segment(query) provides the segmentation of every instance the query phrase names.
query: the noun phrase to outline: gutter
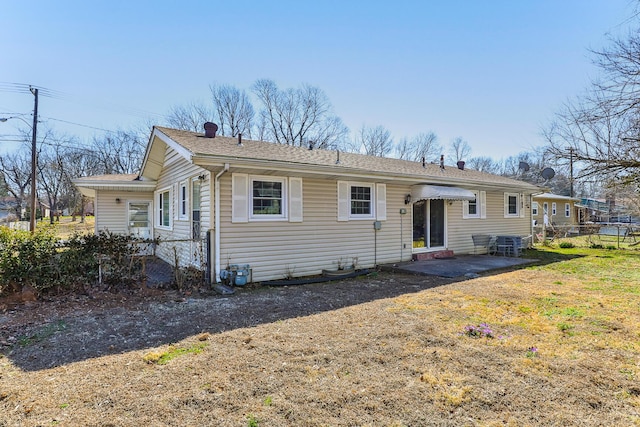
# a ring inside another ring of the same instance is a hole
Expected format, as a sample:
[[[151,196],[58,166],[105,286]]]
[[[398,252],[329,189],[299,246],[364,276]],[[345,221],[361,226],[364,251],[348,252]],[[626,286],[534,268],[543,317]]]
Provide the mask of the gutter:
[[[219,180],[222,175],[228,171],[230,166],[228,162],[224,164],[224,169],[215,175],[214,182],[214,248],[215,256],[214,275],[216,283],[220,283],[221,281],[219,276],[221,263],[220,256],[220,248],[221,244],[220,233],[220,182]]]

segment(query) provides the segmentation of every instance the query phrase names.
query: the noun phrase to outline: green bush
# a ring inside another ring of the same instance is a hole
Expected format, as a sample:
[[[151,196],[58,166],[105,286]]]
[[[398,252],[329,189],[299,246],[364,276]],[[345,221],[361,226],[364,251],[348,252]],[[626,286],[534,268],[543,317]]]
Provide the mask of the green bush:
[[[25,284],[32,286],[40,293],[55,287],[60,290],[67,290],[87,286],[92,286],[99,282],[106,287],[126,286],[139,282],[141,269],[141,260],[135,256],[139,251],[139,246],[132,237],[102,231],[97,234],[75,235],[65,242],[59,242],[54,235],[52,229],[37,230],[34,234],[24,231],[0,227],[0,294],[20,292]]]
[[[561,242],[559,245],[560,248],[575,248],[575,245],[571,242]]]
[[[27,231],[10,229],[6,227],[0,227],[0,294],[21,291],[23,286],[30,285],[40,292],[52,286],[55,282],[56,276],[55,261],[57,253],[57,242],[52,229],[48,228],[40,229],[33,234]]]

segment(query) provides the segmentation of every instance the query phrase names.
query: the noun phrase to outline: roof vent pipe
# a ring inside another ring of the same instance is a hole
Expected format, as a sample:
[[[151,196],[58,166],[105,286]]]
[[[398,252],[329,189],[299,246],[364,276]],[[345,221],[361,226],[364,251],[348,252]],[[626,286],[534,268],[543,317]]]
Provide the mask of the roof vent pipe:
[[[242,146],[242,133],[238,133],[238,141],[237,145],[240,146]]]
[[[340,164],[340,152],[341,151],[337,150],[337,157],[336,164]]]
[[[445,169],[444,162],[444,155],[441,155],[440,160],[440,169],[443,170]]]
[[[308,147],[309,150],[313,150],[314,148],[314,141],[311,141],[310,139]]]
[[[205,124],[204,122],[205,136],[207,138],[215,138],[217,130],[218,130],[218,125],[214,123],[210,122],[206,122]]]
[[[425,168],[426,168],[426,165],[425,158],[423,155],[422,160],[422,167]]]

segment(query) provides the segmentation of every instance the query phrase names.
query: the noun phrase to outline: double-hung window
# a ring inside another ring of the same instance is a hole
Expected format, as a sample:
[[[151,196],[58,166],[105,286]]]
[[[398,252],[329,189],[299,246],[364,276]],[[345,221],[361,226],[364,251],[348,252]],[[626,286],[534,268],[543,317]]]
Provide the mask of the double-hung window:
[[[371,184],[361,185],[350,185],[350,217],[355,218],[373,218],[373,197],[372,199],[373,191],[373,185]]]
[[[267,221],[271,220],[278,221],[303,222],[303,185],[302,178],[296,177],[281,177],[254,175],[235,173],[232,176],[232,222],[237,223],[253,221]]]
[[[553,202],[552,205],[552,210],[551,215],[554,216],[557,214],[557,206],[556,202]]]
[[[157,208],[156,225],[162,228],[171,228],[171,193],[170,189],[164,189],[156,192],[156,204]]]
[[[274,178],[252,177],[250,181],[251,194],[250,201],[250,208],[251,218],[256,219],[275,219],[286,218],[285,202],[286,182],[285,178]]]
[[[538,211],[539,207],[538,206],[538,202],[533,202],[532,205],[532,214],[533,216],[537,216],[538,215]]]
[[[504,193],[504,214],[505,218],[510,217],[520,217],[520,193]]]
[[[567,218],[571,217],[571,208],[570,203],[565,203],[565,217],[567,217]]]
[[[179,207],[178,218],[181,220],[187,220],[188,218],[189,207],[188,206],[188,185],[186,181],[179,183]]]
[[[386,184],[380,183],[350,182],[348,181],[337,181],[338,205],[338,213],[337,217],[338,221],[344,221],[364,219],[369,219],[386,220]]]
[[[463,219],[476,218],[486,218],[486,191],[474,191],[475,199],[468,201],[463,201]]]

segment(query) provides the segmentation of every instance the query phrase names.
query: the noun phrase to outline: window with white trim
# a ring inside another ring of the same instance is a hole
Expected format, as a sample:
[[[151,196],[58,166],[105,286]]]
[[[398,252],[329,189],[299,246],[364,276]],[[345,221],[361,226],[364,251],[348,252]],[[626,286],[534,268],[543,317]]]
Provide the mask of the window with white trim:
[[[504,193],[504,218],[511,217],[520,217],[520,193]]]
[[[350,216],[354,218],[359,218],[364,217],[369,218],[373,218],[373,185],[350,185]]]
[[[554,216],[557,214],[557,206],[556,202],[552,202],[552,210],[551,215]]]
[[[538,206],[538,202],[532,202],[532,214],[533,216],[537,216],[538,215],[538,211],[539,207]]]
[[[189,207],[188,204],[188,185],[186,181],[179,183],[179,197],[178,218],[181,220],[187,220],[188,218]]]
[[[565,217],[569,218],[570,216],[571,218],[571,207],[570,203],[565,203]]]
[[[369,219],[386,220],[386,184],[380,183],[365,183],[359,182],[337,181],[338,205],[338,213],[337,217],[338,221],[344,221],[364,219]]]
[[[479,218],[486,219],[486,191],[473,191],[476,198],[471,201],[462,201],[463,209],[463,219],[475,218]]]
[[[258,177],[250,177],[250,182],[251,196],[249,200],[250,210],[250,217],[253,219],[286,219],[287,215],[286,208],[286,178]]]
[[[156,227],[170,229],[172,224],[171,223],[171,192],[170,188],[166,188],[156,192]]]
[[[273,220],[280,221],[303,222],[303,179],[296,177],[278,177],[232,173],[232,223],[239,223],[253,221],[266,221]]]

